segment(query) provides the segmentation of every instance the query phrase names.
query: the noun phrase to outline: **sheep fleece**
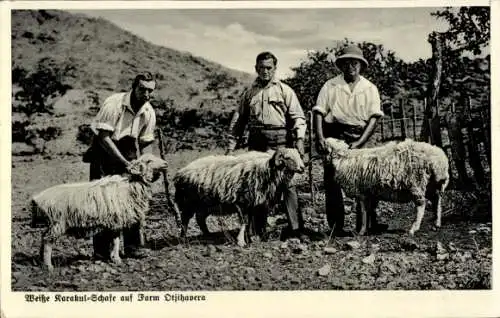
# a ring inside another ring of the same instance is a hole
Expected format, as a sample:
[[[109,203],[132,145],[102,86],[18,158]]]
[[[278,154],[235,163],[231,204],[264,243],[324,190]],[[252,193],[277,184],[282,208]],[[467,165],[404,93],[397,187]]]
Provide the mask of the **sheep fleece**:
[[[382,146],[371,148],[348,150],[341,150],[334,154],[331,162],[335,168],[335,178],[342,186],[347,195],[359,197],[367,193],[379,199],[396,202],[409,202],[416,196],[425,196],[429,186],[434,186],[434,190],[438,190],[438,183],[446,183],[449,177],[448,170],[448,160],[444,152],[439,148],[423,142],[416,142],[412,140],[406,140],[402,142],[390,142]]]
[[[277,186],[292,179],[293,175],[288,176],[284,175],[277,177],[272,175],[278,172],[270,168],[270,161],[273,154],[260,152],[249,152],[238,156],[208,156],[194,161],[178,171],[174,179],[176,190],[176,201],[190,205],[196,204],[200,201],[209,206],[216,206],[222,203],[239,203],[248,206],[256,206],[273,200],[276,193]]]
[[[50,224],[57,233],[61,235],[68,230],[74,228],[79,229],[106,228],[112,230],[119,230],[140,222],[144,222],[145,217],[144,213],[148,209],[151,196],[146,185],[136,182],[131,182],[125,177],[114,175],[94,181],[59,185],[49,188],[34,196],[31,201],[33,218],[39,221]]]

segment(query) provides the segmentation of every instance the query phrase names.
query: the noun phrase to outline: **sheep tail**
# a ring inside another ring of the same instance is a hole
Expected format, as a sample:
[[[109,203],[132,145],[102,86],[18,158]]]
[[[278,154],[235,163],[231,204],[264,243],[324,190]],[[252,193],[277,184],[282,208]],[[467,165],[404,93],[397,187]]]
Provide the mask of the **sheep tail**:
[[[443,193],[448,185],[450,176],[449,175],[449,164],[448,159],[445,153],[439,148],[439,155],[440,159],[432,161],[431,178],[436,184],[436,188],[439,192]]]

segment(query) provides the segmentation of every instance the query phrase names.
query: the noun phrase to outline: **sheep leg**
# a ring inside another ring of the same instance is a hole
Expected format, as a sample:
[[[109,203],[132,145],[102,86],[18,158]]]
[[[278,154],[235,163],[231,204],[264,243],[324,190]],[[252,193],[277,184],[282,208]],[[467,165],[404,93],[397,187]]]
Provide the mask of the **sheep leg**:
[[[190,220],[194,215],[194,211],[189,209],[184,209],[181,215],[181,233],[180,237],[183,239],[187,237],[187,228]]]
[[[243,247],[246,245],[245,239],[247,232],[246,230],[248,226],[248,218],[246,213],[243,213],[240,207],[236,206],[237,212],[239,217],[240,225],[241,223],[239,234],[238,232],[237,241],[238,246]]]
[[[442,199],[441,195],[438,193],[436,194],[435,194],[431,200],[432,210],[435,214],[434,215],[435,227],[440,229],[441,225],[442,205]]]
[[[211,234],[207,227],[206,220],[208,216],[206,213],[202,213],[198,212],[197,214],[196,212],[196,220],[198,225],[204,236],[208,236]]]
[[[368,230],[372,229],[373,227],[377,226],[377,217],[376,210],[378,203],[378,201],[376,200],[372,200],[368,201],[370,202],[369,206],[367,206],[368,220]]]
[[[113,238],[112,245],[111,249],[110,254],[111,261],[115,264],[119,265],[123,263],[122,262],[121,259],[119,255],[120,249],[120,232],[116,232]]]
[[[137,228],[138,234],[138,243],[140,247],[145,246],[144,225],[141,223],[138,224],[138,230]]]
[[[411,228],[409,232],[410,235],[414,235],[414,233],[420,229],[420,227],[425,211],[426,203],[425,198],[420,198],[415,201],[416,206],[417,216],[415,222],[413,223]]]
[[[55,240],[53,234],[52,236],[52,231],[50,228],[43,234],[42,239],[40,251],[40,256],[43,261],[43,265],[47,270],[51,271],[53,270],[53,266],[51,261],[52,257],[52,246]]]
[[[369,199],[363,198],[359,200],[358,199],[357,218],[358,220],[360,218],[358,235],[363,236],[367,234],[368,224],[368,209],[370,205],[369,203]]]

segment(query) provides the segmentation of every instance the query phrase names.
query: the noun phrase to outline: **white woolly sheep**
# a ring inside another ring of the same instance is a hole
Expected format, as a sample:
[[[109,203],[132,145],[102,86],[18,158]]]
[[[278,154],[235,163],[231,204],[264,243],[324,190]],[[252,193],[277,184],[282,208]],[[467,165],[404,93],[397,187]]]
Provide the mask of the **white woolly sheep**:
[[[361,220],[359,234],[364,235],[372,223],[376,222],[376,215],[375,210],[379,201],[402,203],[414,202],[416,206],[416,219],[408,232],[412,235],[420,229],[426,206],[426,198],[431,201],[436,228],[441,226],[441,208],[442,195],[449,182],[449,165],[447,157],[442,149],[424,142],[418,142],[408,139],[401,142],[390,142],[374,148],[350,149],[344,141],[332,138],[326,138],[326,145],[327,153],[325,160],[334,167],[335,173],[334,177],[347,196],[358,199],[361,209]]]
[[[121,263],[119,252],[121,230],[136,224],[144,225],[145,219],[145,214],[149,208],[149,202],[152,197],[152,191],[150,185],[158,179],[162,170],[167,168],[167,163],[151,154],[145,154],[136,160],[132,161],[124,175],[116,175],[108,176],[92,181],[57,185],[49,188],[33,196],[31,201],[32,227],[37,227],[41,224],[48,226],[47,230],[43,233],[40,252],[43,263],[49,270],[53,269],[51,260],[52,246],[59,237],[66,234],[76,238],[88,237],[102,231],[108,231],[113,238],[111,250],[111,261],[117,264]]]
[[[295,173],[303,173],[305,166],[297,150],[292,148],[280,148],[273,153],[259,152],[250,151],[236,156],[208,156],[196,160],[179,170],[173,178],[176,190],[175,195],[175,201],[181,212],[182,226],[181,237],[185,238],[188,224],[191,218],[196,215],[197,223],[204,235],[210,234],[206,224],[206,218],[210,215],[227,215],[238,213],[241,225],[237,240],[239,246],[245,246],[245,231],[248,226],[248,218],[256,211],[266,211],[275,206],[280,198],[280,188],[289,186]]]

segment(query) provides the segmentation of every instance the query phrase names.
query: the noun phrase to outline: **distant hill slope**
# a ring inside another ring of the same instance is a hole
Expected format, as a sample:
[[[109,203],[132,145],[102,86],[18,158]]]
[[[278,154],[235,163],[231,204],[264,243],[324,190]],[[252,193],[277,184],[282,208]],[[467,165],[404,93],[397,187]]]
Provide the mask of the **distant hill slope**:
[[[13,77],[20,73],[15,70],[35,71],[42,59],[51,58],[50,65],[60,69],[71,68],[71,72],[62,78],[62,82],[73,87],[62,96],[58,96],[50,102],[54,108],[54,114],[38,113],[26,117],[19,106],[25,103],[14,94],[21,89],[15,82],[12,88],[13,155],[26,155],[42,153],[49,155],[79,154],[86,149],[88,138],[81,141],[81,127],[89,124],[104,99],[113,91],[124,91],[129,89],[132,81],[137,72],[148,70],[155,74],[159,81],[152,103],[157,106],[158,124],[165,132],[170,143],[182,136],[187,148],[201,138],[223,138],[221,132],[227,127],[228,113],[232,110],[243,87],[253,79],[253,75],[226,68],[221,65],[190,54],[152,44],[105,20],[53,10],[14,10],[12,14],[12,59]],[[211,78],[219,79],[226,77],[233,79],[219,91],[206,90]],[[216,132],[213,127],[207,131],[200,128],[201,123],[211,126],[220,126]],[[219,119],[221,112],[225,120],[222,124]],[[23,81],[22,75],[16,81]]]
[[[190,54],[152,44],[104,19],[72,14],[63,11],[47,10],[13,10],[12,15],[12,68],[19,67],[29,71],[35,67],[41,58],[50,57],[61,67],[73,65],[75,72],[64,81],[76,88],[102,90],[128,90],[135,73],[144,70],[149,70],[158,76],[159,82],[157,93],[160,99],[173,99],[175,108],[197,107],[204,100],[213,101],[216,95],[205,91],[208,76],[220,73],[236,78],[236,84],[225,91],[217,102],[208,103],[216,108],[224,109],[234,104],[234,98],[241,92],[242,85],[251,81],[253,75],[226,68],[218,64]],[[224,99],[229,95],[229,100]]]

